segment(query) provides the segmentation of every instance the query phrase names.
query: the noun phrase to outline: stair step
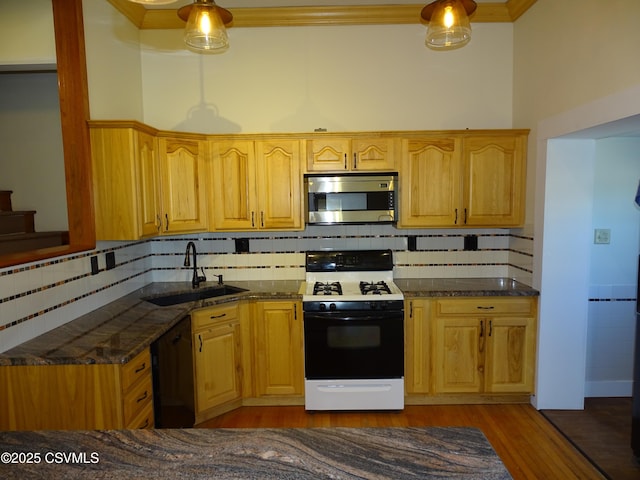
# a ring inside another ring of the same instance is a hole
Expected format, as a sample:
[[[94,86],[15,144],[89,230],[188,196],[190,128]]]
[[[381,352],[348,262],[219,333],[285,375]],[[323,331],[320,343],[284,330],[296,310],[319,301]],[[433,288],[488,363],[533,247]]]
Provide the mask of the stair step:
[[[0,235],[18,233],[31,233],[35,231],[34,226],[34,219],[35,211],[0,211]]]
[[[12,211],[11,198],[12,191],[2,190],[0,190],[0,211]]]
[[[65,245],[69,244],[69,238],[68,231],[54,231],[50,232],[23,233],[0,235],[0,255],[16,253],[50,247]]]

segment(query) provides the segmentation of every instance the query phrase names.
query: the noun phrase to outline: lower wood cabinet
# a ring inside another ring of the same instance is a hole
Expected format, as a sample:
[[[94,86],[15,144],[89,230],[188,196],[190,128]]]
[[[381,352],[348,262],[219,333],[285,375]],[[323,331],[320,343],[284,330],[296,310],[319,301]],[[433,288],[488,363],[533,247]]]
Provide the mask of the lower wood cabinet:
[[[242,363],[241,328],[238,302],[220,306],[195,310],[191,315],[191,320],[193,336],[193,357],[195,401],[195,419],[196,423],[236,407],[233,402],[240,402],[242,397],[242,381],[241,377]],[[227,408],[217,408],[225,405]]]
[[[536,334],[536,303],[534,297],[480,297],[474,298],[435,300],[433,306],[433,356],[434,394],[456,393],[512,393],[531,394],[534,390]]]
[[[405,394],[428,394],[431,390],[431,335],[430,330],[431,324],[430,320],[431,304],[431,299],[412,298],[406,301],[405,316]]]
[[[256,396],[261,397],[265,396],[298,397],[304,395],[303,336],[303,323],[301,303],[297,301],[281,300],[277,301],[264,301],[256,302],[253,306],[254,343],[255,347],[255,380]]]
[[[6,366],[0,367],[0,430],[16,430],[79,429],[83,430],[104,429],[149,428],[154,427],[153,412],[153,394],[150,349],[146,349],[126,364]]]

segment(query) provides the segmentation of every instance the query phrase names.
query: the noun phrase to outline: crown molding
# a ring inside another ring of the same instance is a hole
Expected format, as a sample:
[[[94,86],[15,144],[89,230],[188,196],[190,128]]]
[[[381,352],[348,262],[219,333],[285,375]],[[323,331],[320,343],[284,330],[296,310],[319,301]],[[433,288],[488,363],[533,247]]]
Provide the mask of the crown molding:
[[[370,5],[348,6],[246,8],[228,8],[234,17],[230,27],[265,27],[298,26],[396,24],[412,24],[423,23],[420,13],[425,4],[402,4],[398,5]],[[126,0],[106,0],[140,29],[182,29],[186,23],[177,16],[177,9],[147,9],[143,6]],[[513,22],[531,7],[537,0],[509,0],[505,3],[479,3],[476,11],[470,18],[473,23]]]

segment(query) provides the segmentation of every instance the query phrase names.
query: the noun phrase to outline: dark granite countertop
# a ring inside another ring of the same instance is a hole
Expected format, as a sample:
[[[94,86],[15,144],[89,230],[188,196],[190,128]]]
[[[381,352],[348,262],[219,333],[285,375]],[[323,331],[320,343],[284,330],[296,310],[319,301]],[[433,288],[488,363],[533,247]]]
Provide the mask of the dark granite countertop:
[[[0,354],[0,365],[111,364],[121,364],[126,363],[166,332],[194,309],[242,299],[300,299],[303,282],[294,280],[277,281],[233,281],[229,285],[246,289],[244,292],[163,307],[147,302],[142,298],[192,291],[190,282],[172,282],[152,283],[106,305]],[[472,296],[534,296],[539,294],[535,289],[510,279],[498,278],[478,278],[474,279],[400,279],[394,280],[407,297]],[[202,284],[201,289],[217,286],[214,282]]]
[[[538,296],[539,292],[535,289],[524,284],[508,278],[427,278],[423,279],[394,279],[394,283],[402,290],[405,297],[453,297],[476,296]]]
[[[0,354],[0,365],[96,364],[121,364],[126,363],[147,347],[187,315],[194,309],[247,298],[252,299],[266,298],[273,299],[299,298],[300,281],[239,281],[232,284],[248,290],[246,292],[184,303],[177,305],[160,307],[142,299],[164,294],[188,292],[192,290],[190,282],[170,282],[152,283],[91,312]],[[215,282],[203,284],[201,288],[214,287]]]
[[[443,479],[447,478],[489,480],[512,478],[482,432],[474,428],[455,427],[365,428],[337,428],[284,429],[199,429],[177,430],[71,431],[4,432],[0,439],[0,477],[7,479],[91,478],[110,479],[133,478],[176,479],[294,479],[298,480],[326,478],[337,479],[415,479],[420,478]]]

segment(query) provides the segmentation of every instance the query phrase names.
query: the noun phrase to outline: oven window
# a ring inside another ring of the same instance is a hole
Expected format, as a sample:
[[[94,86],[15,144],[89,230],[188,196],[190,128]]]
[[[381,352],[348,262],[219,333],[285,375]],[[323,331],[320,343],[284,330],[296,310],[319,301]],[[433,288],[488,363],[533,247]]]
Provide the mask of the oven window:
[[[344,349],[377,348],[381,346],[381,330],[379,326],[331,326],[327,328],[327,344],[329,348]]]

